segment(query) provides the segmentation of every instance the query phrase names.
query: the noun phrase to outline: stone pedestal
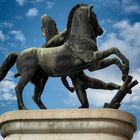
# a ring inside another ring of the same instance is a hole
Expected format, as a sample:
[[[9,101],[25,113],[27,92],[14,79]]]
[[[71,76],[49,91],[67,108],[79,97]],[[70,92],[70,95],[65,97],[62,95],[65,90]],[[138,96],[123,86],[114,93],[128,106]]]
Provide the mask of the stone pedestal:
[[[0,116],[0,126],[2,135],[4,138],[4,140],[131,140],[134,133],[136,129],[136,121],[135,117],[130,114],[126,112],[121,111],[112,109],[76,109],[74,110],[43,110],[21,111],[15,111],[6,113]]]

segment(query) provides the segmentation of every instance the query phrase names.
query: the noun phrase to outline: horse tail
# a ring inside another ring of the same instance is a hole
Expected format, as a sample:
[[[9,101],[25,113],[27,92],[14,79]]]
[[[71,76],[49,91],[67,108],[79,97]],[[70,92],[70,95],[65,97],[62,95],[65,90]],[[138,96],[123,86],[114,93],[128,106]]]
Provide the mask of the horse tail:
[[[18,55],[19,54],[14,53],[10,53],[0,67],[0,81],[2,81],[4,79],[8,72],[12,67],[15,63],[17,59]]]

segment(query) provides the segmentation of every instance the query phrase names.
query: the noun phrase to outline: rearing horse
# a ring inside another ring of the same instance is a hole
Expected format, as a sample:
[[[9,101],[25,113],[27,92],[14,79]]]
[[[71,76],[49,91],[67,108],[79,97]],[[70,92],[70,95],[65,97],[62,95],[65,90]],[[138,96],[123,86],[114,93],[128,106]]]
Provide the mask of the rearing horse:
[[[109,60],[104,58],[106,58],[112,54],[114,54],[121,59],[122,63],[117,58],[117,63],[113,62],[119,67],[122,73],[124,78],[128,75],[129,68],[129,64],[128,60],[117,48],[113,48],[103,51],[98,51],[96,43],[96,34],[100,32],[101,27],[99,25],[95,14],[92,10],[92,6],[85,4],[81,4],[75,6],[70,13],[68,20],[67,32],[65,40],[66,40],[64,44],[58,47],[46,48],[32,48],[24,50],[20,54],[12,53],[9,55],[2,65],[0,69],[0,81],[4,78],[9,70],[14,64],[16,61],[18,72],[21,76],[19,81],[16,87],[16,92],[18,104],[18,109],[26,109],[23,101],[22,94],[24,87],[31,81],[35,81],[33,80],[37,78],[41,80],[38,82],[43,84],[36,84],[37,88],[36,89],[40,88],[44,89],[45,84],[49,76],[55,77],[58,76],[62,76],[69,75],[73,73],[79,72],[85,69],[96,70],[104,68],[103,62],[107,62]]]

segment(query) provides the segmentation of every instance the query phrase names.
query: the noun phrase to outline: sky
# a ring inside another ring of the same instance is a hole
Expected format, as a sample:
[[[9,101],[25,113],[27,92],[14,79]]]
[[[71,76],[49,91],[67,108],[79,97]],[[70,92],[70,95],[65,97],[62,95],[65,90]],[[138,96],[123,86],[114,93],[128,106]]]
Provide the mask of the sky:
[[[100,37],[98,37],[97,42],[99,50],[104,50],[112,47],[116,47],[129,59],[130,65],[130,73],[134,78],[140,82],[140,64],[139,60],[140,52],[140,4],[139,0],[72,0],[14,0],[0,0],[0,65],[3,61],[10,52],[20,52],[26,48],[37,47],[41,47],[45,41],[45,39],[41,33],[41,16],[46,13],[53,18],[56,22],[57,26],[60,31],[63,31],[66,26],[69,13],[72,7],[79,3],[93,4],[93,9],[97,15],[98,20],[101,26],[104,30],[104,34]],[[64,86],[59,78],[49,78],[46,87],[42,96],[42,100],[48,109],[63,109],[78,108],[80,104],[75,94],[76,93],[70,93]],[[16,100],[15,91],[14,89],[19,79],[19,78],[14,79],[14,75],[17,71],[15,65],[9,72],[5,79],[0,83],[0,114],[10,111],[18,109]],[[134,136],[133,140],[138,140],[140,137],[140,84],[133,88],[133,94],[129,95],[123,100],[122,105],[120,109],[131,113],[136,116],[138,128]],[[90,108],[102,108],[105,102],[109,102],[113,97],[117,91],[111,91],[88,89],[87,93],[90,105]],[[116,66],[111,66],[106,69],[94,72],[85,71],[86,74],[97,79],[101,79],[106,82],[113,82],[121,85],[123,83],[121,79],[121,74]],[[28,84],[25,89],[23,94],[23,98],[26,106],[30,109],[38,109],[37,105],[33,102],[32,97],[34,88],[32,84]],[[68,80],[71,85],[70,78]],[[0,140],[2,140],[1,136]]]

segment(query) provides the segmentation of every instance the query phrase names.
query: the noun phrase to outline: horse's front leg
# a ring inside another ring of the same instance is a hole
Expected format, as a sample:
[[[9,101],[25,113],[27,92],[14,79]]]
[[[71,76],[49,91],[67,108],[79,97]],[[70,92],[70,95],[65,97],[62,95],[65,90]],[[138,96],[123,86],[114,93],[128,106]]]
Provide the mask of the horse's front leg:
[[[113,54],[117,55],[121,60],[123,64],[122,69],[123,79],[124,81],[127,76],[129,71],[129,62],[127,58],[116,48],[112,48],[107,50],[94,52],[94,60],[96,61],[100,61],[109,56]]]
[[[123,70],[122,66],[123,68],[122,64],[118,58],[114,57],[114,58],[107,59],[99,61],[96,66],[97,67],[93,66],[89,68],[90,71],[94,71],[106,68],[107,67],[114,64],[117,66],[118,66],[118,68],[122,71]]]

